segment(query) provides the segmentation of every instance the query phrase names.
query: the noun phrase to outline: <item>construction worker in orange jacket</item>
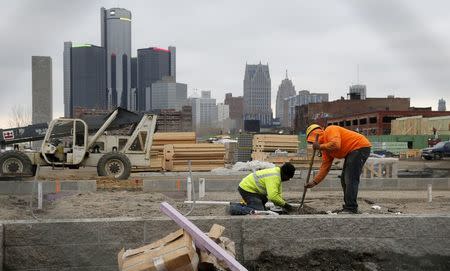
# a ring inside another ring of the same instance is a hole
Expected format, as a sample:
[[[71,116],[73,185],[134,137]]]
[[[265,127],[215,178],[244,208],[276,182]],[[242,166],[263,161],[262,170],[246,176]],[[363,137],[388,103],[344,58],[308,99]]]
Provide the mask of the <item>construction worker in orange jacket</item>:
[[[366,137],[356,132],[334,125],[329,126],[324,129],[316,124],[312,124],[306,129],[307,142],[313,144],[313,148],[322,152],[322,161],[319,172],[312,181],[305,185],[305,189],[314,187],[324,179],[330,170],[334,158],[340,159],[345,158],[343,169],[341,176],[341,183],[344,194],[344,202],[343,209],[338,212],[343,213],[357,213],[358,209],[357,198],[359,182],[362,169],[370,153],[371,144]],[[318,140],[316,142],[316,136]]]

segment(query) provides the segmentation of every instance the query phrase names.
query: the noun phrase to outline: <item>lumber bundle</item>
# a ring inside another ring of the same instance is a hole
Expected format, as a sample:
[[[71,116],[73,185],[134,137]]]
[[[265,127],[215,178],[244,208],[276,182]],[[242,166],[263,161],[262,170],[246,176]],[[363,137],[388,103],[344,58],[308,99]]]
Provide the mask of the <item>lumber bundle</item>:
[[[263,134],[254,135],[252,143],[253,143],[252,160],[267,161],[270,156],[288,156],[288,154],[294,154],[298,153],[298,146],[299,144],[297,135],[281,135]]]
[[[311,145],[308,145],[306,151],[302,156],[299,152],[299,143],[297,135],[255,135],[253,139],[253,146],[252,159],[262,161],[269,162],[279,166],[286,162],[290,162],[297,168],[308,168],[313,151]],[[316,155],[314,161],[314,168],[319,168],[321,158]]]
[[[164,145],[171,144],[196,144],[196,132],[163,132],[161,133],[155,133],[153,137],[153,141],[151,149],[150,170],[153,171],[163,171],[164,151]]]
[[[224,143],[225,149],[225,163],[229,164],[233,164],[237,162],[236,159],[237,161],[238,143],[236,142],[226,142]]]
[[[191,160],[192,171],[209,171],[215,168],[224,167],[225,148],[223,144],[201,143],[195,144],[168,144],[164,145],[164,155],[163,170],[170,171],[189,171],[188,161]]]
[[[297,153],[299,144],[298,137],[295,135],[283,135],[261,134],[257,134],[259,135],[254,135],[253,140],[253,152],[273,152],[277,150],[284,151],[291,153]]]

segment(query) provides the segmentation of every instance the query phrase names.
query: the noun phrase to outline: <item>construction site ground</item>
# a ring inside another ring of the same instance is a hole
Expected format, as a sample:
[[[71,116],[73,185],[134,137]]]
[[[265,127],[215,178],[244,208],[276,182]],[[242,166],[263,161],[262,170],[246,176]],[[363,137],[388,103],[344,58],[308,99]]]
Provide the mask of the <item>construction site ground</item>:
[[[31,196],[27,195],[0,195],[0,220],[7,220],[28,219],[36,217],[44,219],[50,218],[59,219],[87,218],[136,217],[148,218],[162,216],[158,204],[165,200],[174,205],[185,214],[192,206],[183,203],[187,195],[183,192],[152,193],[142,192],[142,180],[138,180],[139,173],[134,173],[129,181],[113,181],[96,177],[96,168],[81,168],[77,170],[61,169],[53,170],[47,166],[40,170],[40,178],[49,180],[84,179],[97,179],[97,187],[98,191],[78,193],[72,192],[62,192],[44,196],[43,210],[31,212],[30,206]],[[359,191],[359,209],[361,213],[378,214],[446,214],[450,213],[450,191],[433,191],[433,199],[431,204],[427,202],[427,190],[421,191]],[[339,209],[343,201],[342,191],[309,191],[305,200],[309,213],[322,213]],[[429,168],[450,172],[450,160],[432,161],[414,160],[416,161],[400,161],[399,169],[416,171],[422,168]],[[204,205],[196,204],[192,213],[196,216],[219,215],[228,215],[227,211],[225,206]],[[239,202],[240,198],[238,192],[207,192],[203,200],[230,201]],[[302,192],[283,191],[285,198],[290,202],[299,203]],[[381,209],[373,209],[372,205],[379,205]],[[37,206],[36,198],[33,198],[33,206]]]
[[[16,220],[40,218],[45,219],[105,218],[122,217],[133,217],[150,218],[163,216],[159,210],[159,204],[164,201],[169,202],[183,213],[187,213],[192,205],[183,203],[186,195],[181,192],[173,192],[164,194],[158,193],[145,193],[141,191],[113,191],[102,191],[83,193],[76,193],[61,192],[56,195],[45,196],[43,210],[31,212],[30,205],[30,196],[0,195],[0,220]],[[359,196],[359,209],[361,213],[398,215],[403,214],[450,214],[450,191],[433,191],[433,203],[427,203],[427,191],[360,191]],[[343,202],[342,192],[334,191],[311,191],[307,193],[305,202],[309,213],[323,213],[340,208]],[[228,215],[226,207],[221,205],[208,205],[196,204],[191,215],[196,216],[215,216]],[[207,192],[203,200],[228,201],[238,202],[241,198],[237,192]],[[285,198],[290,202],[298,203],[301,196],[299,192],[291,192],[285,191]],[[373,205],[379,205],[381,209],[372,209]],[[36,198],[32,205],[37,206]]]

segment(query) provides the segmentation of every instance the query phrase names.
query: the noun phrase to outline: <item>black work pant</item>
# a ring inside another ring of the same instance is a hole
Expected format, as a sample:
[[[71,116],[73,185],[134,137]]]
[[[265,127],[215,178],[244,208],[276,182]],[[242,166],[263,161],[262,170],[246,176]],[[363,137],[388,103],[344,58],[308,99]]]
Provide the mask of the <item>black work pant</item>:
[[[365,147],[353,151],[348,154],[345,159],[343,169],[341,176],[341,184],[343,189],[344,195],[344,202],[343,209],[349,210],[353,212],[357,212],[358,208],[357,199],[359,183],[360,183],[360,176],[362,172],[362,169],[366,161],[370,154],[370,147]]]
[[[240,187],[238,187],[238,190],[242,198],[246,203],[247,206],[255,210],[264,211],[265,209],[265,205],[268,201],[267,196],[261,194],[253,193],[246,191]]]

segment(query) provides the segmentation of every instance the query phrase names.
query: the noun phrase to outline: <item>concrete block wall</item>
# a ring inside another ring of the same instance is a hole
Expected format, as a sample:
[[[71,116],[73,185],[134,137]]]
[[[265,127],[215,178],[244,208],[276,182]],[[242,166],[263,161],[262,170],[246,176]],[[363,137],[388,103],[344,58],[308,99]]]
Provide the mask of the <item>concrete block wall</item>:
[[[3,224],[0,224],[0,271],[3,271],[3,266],[4,250],[4,237]]]
[[[312,216],[250,217],[195,217],[189,218],[205,232],[215,223],[226,226],[225,235],[236,242],[237,256],[240,261],[256,260],[262,251],[270,251],[276,255],[299,257],[315,249],[342,249],[353,251],[374,253],[378,251],[393,252],[410,256],[439,255],[450,257],[450,215],[428,216],[424,215],[416,216],[360,215],[356,216],[348,215],[336,216],[316,215]],[[122,247],[134,248],[156,240],[179,228],[173,221],[165,218],[157,218],[148,220],[132,219],[97,219],[44,221],[40,222],[30,221],[4,222],[4,270],[117,270],[117,254]]]

